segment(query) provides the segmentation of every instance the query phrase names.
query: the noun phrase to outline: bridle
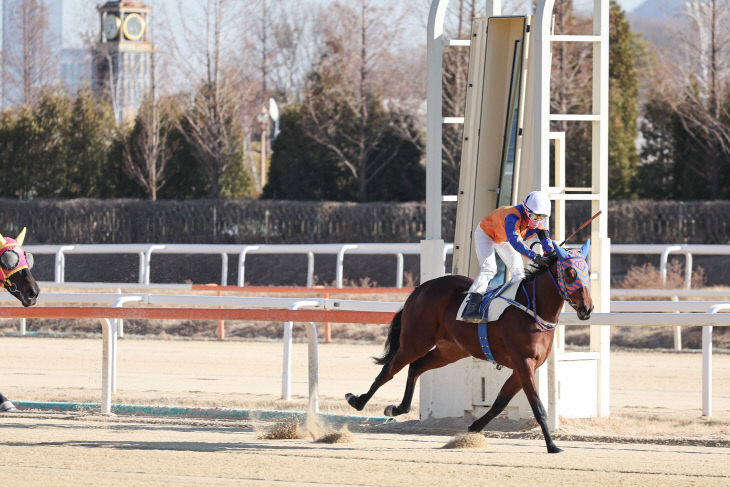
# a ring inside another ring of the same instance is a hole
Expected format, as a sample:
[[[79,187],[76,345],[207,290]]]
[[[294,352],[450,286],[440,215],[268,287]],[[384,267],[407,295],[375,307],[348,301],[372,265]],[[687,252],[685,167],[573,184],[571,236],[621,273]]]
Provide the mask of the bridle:
[[[569,250],[566,257],[562,259],[558,257],[557,264],[557,282],[550,268],[548,268],[548,273],[556,286],[562,299],[575,309],[576,305],[571,298],[571,294],[582,287],[589,287],[589,278],[588,266],[584,258],[580,252],[573,250]],[[568,268],[573,268],[576,273],[576,279],[570,284],[566,283],[565,274]]]

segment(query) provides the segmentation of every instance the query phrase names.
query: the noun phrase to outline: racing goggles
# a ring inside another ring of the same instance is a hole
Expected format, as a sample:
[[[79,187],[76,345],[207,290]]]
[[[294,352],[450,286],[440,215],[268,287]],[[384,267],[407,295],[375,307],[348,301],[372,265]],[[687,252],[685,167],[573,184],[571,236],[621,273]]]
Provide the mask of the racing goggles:
[[[548,217],[547,215],[539,214],[534,213],[530,211],[528,211],[528,216],[531,220],[536,221],[545,221]]]
[[[16,269],[20,265],[21,261],[21,257],[16,250],[9,249],[4,252],[0,255],[0,267],[6,271],[10,272]],[[32,254],[28,252],[24,252],[27,265],[29,269],[33,267],[34,263],[34,259]]]

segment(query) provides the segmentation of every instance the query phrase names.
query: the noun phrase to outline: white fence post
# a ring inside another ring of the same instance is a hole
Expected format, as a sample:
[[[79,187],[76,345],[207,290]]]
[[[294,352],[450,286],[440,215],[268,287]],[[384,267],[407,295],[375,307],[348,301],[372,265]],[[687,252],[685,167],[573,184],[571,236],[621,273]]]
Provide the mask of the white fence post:
[[[226,286],[227,284],[228,262],[228,257],[227,253],[222,253],[221,256],[221,286]]]
[[[318,390],[318,344],[316,323],[310,322],[306,328],[308,340],[308,378],[309,392],[308,411],[318,414],[319,413]]]
[[[401,288],[403,287],[403,279],[404,259],[402,253],[398,253],[397,256],[396,287]]]
[[[285,322],[283,337],[283,356],[282,379],[282,393],[281,398],[288,401],[291,400],[291,354],[293,321]],[[319,307],[323,306],[323,300],[319,299],[315,300],[306,300],[298,301],[289,306],[289,310],[295,310],[304,307]],[[310,381],[311,379],[311,369],[310,371]],[[316,331],[315,338],[316,340]],[[311,382],[310,389],[311,391]],[[311,366],[311,358],[310,363]]]
[[[151,245],[145,253],[145,263],[144,276],[145,274],[144,283],[146,285],[150,284],[150,275],[151,257],[152,253],[156,250],[161,250],[166,247],[163,245]]]
[[[337,254],[336,273],[336,288],[343,288],[344,274],[344,255],[347,250],[353,249],[357,249],[359,246],[352,244],[346,244],[342,245]]]
[[[74,246],[62,246],[56,251],[55,262],[55,271],[54,282],[59,283],[64,282],[65,266],[65,258],[64,253],[65,251],[74,249]]]
[[[242,288],[245,284],[245,263],[246,255],[249,251],[256,250],[260,247],[257,246],[245,246],[239,254],[238,276],[238,280],[237,285]]]
[[[104,319],[102,322],[102,345],[103,349],[102,354],[102,386],[101,409],[101,414],[111,414],[112,376],[111,362],[112,352],[112,325],[110,319]]]
[[[307,270],[306,287],[313,287],[314,283],[314,252],[307,252]]]
[[[704,326],[702,329],[702,382],[703,386],[702,399],[702,415],[708,417],[712,416],[712,330],[713,326]],[[722,310],[730,309],[730,304],[718,304],[711,307],[707,313],[717,313]]]

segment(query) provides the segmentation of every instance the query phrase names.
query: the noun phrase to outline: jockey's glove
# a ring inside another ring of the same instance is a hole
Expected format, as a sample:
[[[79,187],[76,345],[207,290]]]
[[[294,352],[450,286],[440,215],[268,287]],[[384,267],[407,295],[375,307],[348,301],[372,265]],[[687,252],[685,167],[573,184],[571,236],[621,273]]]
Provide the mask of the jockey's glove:
[[[538,254],[537,254],[533,260],[533,262],[536,266],[540,267],[547,266],[549,265],[549,261],[548,257]]]

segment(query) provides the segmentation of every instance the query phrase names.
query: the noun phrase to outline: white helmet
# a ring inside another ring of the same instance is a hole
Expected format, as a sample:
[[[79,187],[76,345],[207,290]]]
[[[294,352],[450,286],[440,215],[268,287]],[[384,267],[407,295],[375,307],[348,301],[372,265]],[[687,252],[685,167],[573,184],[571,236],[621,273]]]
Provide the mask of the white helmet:
[[[537,215],[544,215],[549,218],[551,211],[551,206],[550,201],[546,193],[539,191],[534,191],[525,196],[522,202],[523,206],[530,212]]]

